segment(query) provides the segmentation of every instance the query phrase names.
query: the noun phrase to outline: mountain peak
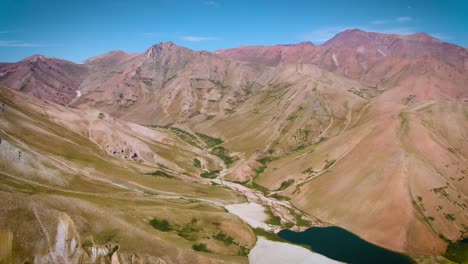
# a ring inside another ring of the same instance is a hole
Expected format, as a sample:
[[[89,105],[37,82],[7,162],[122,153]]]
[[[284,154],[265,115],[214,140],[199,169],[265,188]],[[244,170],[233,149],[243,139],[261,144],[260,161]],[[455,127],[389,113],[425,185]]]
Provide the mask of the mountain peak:
[[[300,42],[296,44],[280,44],[275,46],[292,47],[311,46],[315,46],[312,42],[308,41],[303,41],[305,42]]]
[[[155,45],[152,46],[155,47],[165,47],[169,48],[174,46],[178,46],[174,43],[175,42],[169,41],[165,42],[160,42]]]
[[[438,40],[426,33],[416,33],[407,35],[393,34],[389,34],[374,32],[370,32],[364,31],[360,29],[355,28],[343,31],[337,34],[332,38],[323,44],[325,46],[356,48],[360,46],[386,46],[393,41],[400,40],[414,41],[423,42],[432,42]]]
[[[300,46],[316,46],[310,41],[306,41],[298,43],[295,45]]]
[[[46,57],[46,56],[38,54],[33,54],[35,55],[32,55],[22,60],[23,61],[33,61],[42,60],[48,57]]]
[[[94,64],[92,63],[97,63],[110,60],[116,61],[121,60],[129,56],[129,54],[121,50],[116,50],[100,55],[88,59],[83,63],[89,63]]]
[[[170,41],[166,42],[161,42],[149,48],[145,53],[148,58],[153,57],[154,57],[158,54],[172,53],[175,52],[191,52],[191,50],[187,48],[180,46],[179,46],[174,43]]]
[[[436,40],[441,41],[436,38],[424,32],[418,32],[420,33],[415,33],[407,36],[409,37],[416,40],[423,41],[427,41]]]
[[[351,33],[367,33],[366,31],[356,28],[352,28],[354,29],[348,29],[340,33],[346,33],[344,32]]]

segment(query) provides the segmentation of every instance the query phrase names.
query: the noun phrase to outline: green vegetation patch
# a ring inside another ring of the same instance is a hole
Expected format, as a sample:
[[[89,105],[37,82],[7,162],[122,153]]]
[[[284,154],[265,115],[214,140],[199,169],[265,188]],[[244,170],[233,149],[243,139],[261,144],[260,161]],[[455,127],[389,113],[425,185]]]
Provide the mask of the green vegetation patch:
[[[283,181],[280,186],[277,190],[278,191],[284,190],[286,189],[294,183],[294,179],[288,179],[290,180]]]
[[[213,235],[213,238],[216,240],[221,241],[226,245],[224,246],[229,246],[234,243],[234,239],[230,236],[221,231],[215,235]]]
[[[179,137],[179,138],[192,145],[196,147],[200,147],[197,137],[179,128],[175,127],[169,127],[169,130]]]
[[[276,194],[271,195],[272,198],[283,201],[288,201],[291,199],[288,197],[284,196],[274,193]]]
[[[271,241],[283,242],[287,242],[287,241],[283,239],[276,234],[272,232],[264,230],[265,229],[260,228],[256,228],[252,230],[254,231],[254,232],[257,236],[261,236]]]
[[[173,178],[175,177],[161,170],[157,170],[155,171],[150,173],[146,173],[146,175],[161,177],[166,178]]]
[[[230,115],[236,112],[236,110],[235,109],[231,109],[225,108],[227,109],[223,109],[225,110],[225,114],[228,115]]]
[[[325,165],[323,170],[325,170],[331,167],[336,161],[336,159],[335,159],[328,161],[327,159],[326,161],[326,165]]]
[[[269,191],[270,190],[256,183],[255,180],[260,174],[264,172],[264,171],[267,167],[269,162],[270,162],[277,159],[276,157],[265,157],[263,158],[255,160],[260,163],[261,163],[261,165],[255,169],[255,174],[254,178],[249,181],[248,182],[243,184],[244,186],[258,190],[265,194],[267,194]]]
[[[199,159],[195,158],[194,157],[193,165],[198,168],[201,168],[201,161]]]
[[[252,179],[253,180],[247,181],[249,182],[242,184],[245,186],[250,188],[255,189],[263,193],[263,194],[267,194],[269,191],[270,190],[258,184]]]
[[[223,143],[223,140],[200,133],[197,132],[196,135],[202,139],[206,144],[209,147],[207,148],[211,148],[215,146]]]
[[[212,149],[211,153],[216,156],[220,158],[225,164],[228,167],[234,163],[237,159],[237,158],[229,156],[229,150],[228,150],[222,146],[217,146]]]
[[[291,215],[295,217],[296,223],[297,226],[310,227],[312,226],[312,222],[311,222],[308,220],[301,218],[304,217],[300,214],[297,214],[293,209],[289,209]]]
[[[207,171],[200,174],[200,176],[204,178],[213,179],[219,176],[220,171],[218,170],[214,170],[216,171]]]
[[[261,166],[257,167],[255,171],[257,175],[255,176],[257,176],[264,172],[264,171],[267,167],[270,162],[275,160],[278,158],[274,157],[265,157],[263,158],[255,160],[260,163],[261,163]]]
[[[320,137],[314,144],[317,145],[327,140],[328,139],[324,137]]]
[[[153,125],[149,125],[146,127],[155,128],[159,128],[166,129],[173,133],[178,137],[184,141],[188,143],[193,146],[200,148],[201,147],[197,137],[194,135],[179,128],[170,126],[163,126]]]
[[[195,241],[198,239],[197,232],[200,231],[200,228],[196,226],[196,225],[198,221],[196,218],[192,218],[191,222],[183,226],[177,231],[177,235],[189,241]]]
[[[293,152],[298,152],[304,149],[310,145],[307,144],[301,144],[299,145],[295,148],[291,151]]]
[[[282,226],[281,222],[281,218],[275,215],[269,207],[267,207],[265,208],[265,212],[269,217],[270,218],[266,221],[264,222],[271,225]]]
[[[208,249],[206,244],[204,243],[197,243],[192,245],[192,249],[199,252],[211,252]]]
[[[444,213],[445,218],[450,221],[452,222],[456,220],[456,218],[454,214],[446,213]]]
[[[243,246],[239,246],[238,255],[241,256],[247,256],[249,254],[250,250],[247,248]]]
[[[167,232],[172,230],[172,227],[170,223],[166,220],[162,220],[154,218],[149,221],[149,223],[150,225],[154,227],[154,228],[159,230],[163,232]]]

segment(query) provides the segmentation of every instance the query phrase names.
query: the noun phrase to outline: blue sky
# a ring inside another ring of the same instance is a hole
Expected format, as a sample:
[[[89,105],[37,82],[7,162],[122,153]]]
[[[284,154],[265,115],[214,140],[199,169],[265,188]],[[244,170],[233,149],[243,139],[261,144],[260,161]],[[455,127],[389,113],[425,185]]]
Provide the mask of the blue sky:
[[[221,0],[136,0],[132,1],[112,0],[0,0],[0,61],[7,62],[17,61],[33,54],[40,54],[57,57],[79,62],[91,57],[113,50],[123,50],[130,53],[141,52],[153,45],[162,41],[168,41],[197,50],[213,50],[244,45],[267,45],[297,43],[303,41],[311,41],[315,44],[320,44],[339,32],[349,28],[360,28],[364,30],[387,33],[408,34],[418,32],[426,32],[445,41],[468,47],[468,0],[396,0],[378,1],[348,0],[294,1],[272,0],[268,1],[238,0],[233,1]]]

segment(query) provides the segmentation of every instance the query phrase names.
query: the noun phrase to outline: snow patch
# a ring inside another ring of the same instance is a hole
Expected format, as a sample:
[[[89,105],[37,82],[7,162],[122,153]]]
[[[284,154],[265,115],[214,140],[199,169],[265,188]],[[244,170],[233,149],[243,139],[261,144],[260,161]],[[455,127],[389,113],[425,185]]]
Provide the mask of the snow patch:
[[[337,59],[335,54],[333,54],[332,57],[336,66],[339,66],[339,63]]]
[[[381,49],[377,49],[378,52],[385,57],[388,56],[380,50]]]
[[[81,96],[81,92],[80,91],[76,91],[76,96],[77,98]]]

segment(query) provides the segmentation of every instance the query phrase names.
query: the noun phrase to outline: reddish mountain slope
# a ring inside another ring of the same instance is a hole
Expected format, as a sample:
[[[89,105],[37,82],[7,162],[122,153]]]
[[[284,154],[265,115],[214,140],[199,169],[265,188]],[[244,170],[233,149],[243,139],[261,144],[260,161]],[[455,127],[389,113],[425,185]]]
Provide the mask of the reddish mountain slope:
[[[364,79],[369,77],[368,71],[372,70],[377,63],[382,70],[374,73],[374,78],[386,79],[387,68],[391,67],[401,60],[431,57],[461,69],[468,69],[468,53],[466,49],[452,44],[443,42],[424,33],[409,35],[398,35],[369,32],[354,29],[341,32],[321,46],[316,46],[300,44],[287,46],[250,46],[216,51],[215,53],[223,58],[270,65],[276,65],[280,63],[294,64],[298,63],[305,64],[313,64],[330,71],[335,72],[352,79]],[[382,67],[383,63],[389,66]]]
[[[86,76],[88,69],[87,65],[82,65],[59,59],[46,57],[39,55],[34,55],[23,60],[17,63],[6,64],[0,65],[0,84],[22,92],[28,94],[32,95],[38,98],[58,103],[64,105],[72,101],[77,95],[77,91],[82,79]]]

